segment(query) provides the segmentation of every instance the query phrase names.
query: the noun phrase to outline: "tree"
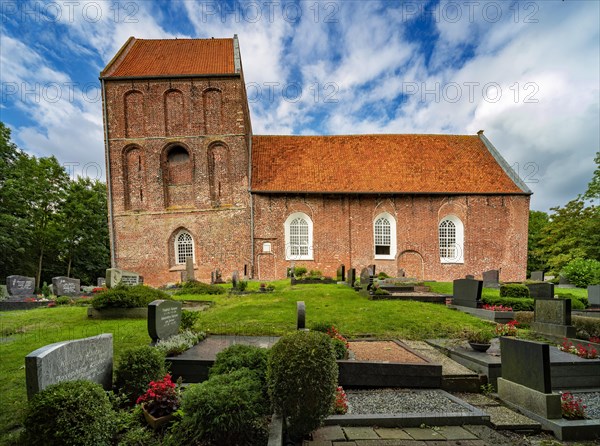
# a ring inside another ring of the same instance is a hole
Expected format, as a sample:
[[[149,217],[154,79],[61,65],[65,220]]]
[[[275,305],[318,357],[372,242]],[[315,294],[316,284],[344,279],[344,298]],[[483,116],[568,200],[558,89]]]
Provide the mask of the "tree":
[[[598,151],[595,156],[594,160],[596,164],[596,168],[593,175],[592,179],[588,185],[588,189],[583,196],[584,199],[595,200],[600,200],[600,151]]]
[[[547,213],[540,211],[530,211],[529,218],[528,249],[528,253],[527,270],[529,275],[532,271],[547,270],[547,257],[543,251],[541,242],[544,236],[543,231],[549,223],[549,217]]]

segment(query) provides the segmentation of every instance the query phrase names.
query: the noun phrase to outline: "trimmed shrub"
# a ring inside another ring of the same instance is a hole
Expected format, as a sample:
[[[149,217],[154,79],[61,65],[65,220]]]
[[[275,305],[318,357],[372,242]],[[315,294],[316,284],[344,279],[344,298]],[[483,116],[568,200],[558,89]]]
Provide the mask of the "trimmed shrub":
[[[331,338],[333,344],[336,360],[343,360],[347,358],[347,354],[348,350],[346,346],[346,342],[345,342],[340,339],[335,338]]]
[[[223,375],[216,375],[203,383],[190,385],[183,394],[182,403],[183,416],[181,422],[171,429],[172,436],[166,443],[176,445],[193,444],[206,444],[240,446],[252,446],[258,444],[266,444],[268,435],[267,428],[267,421],[268,407],[262,393],[262,386],[255,372],[246,369],[242,369]]]
[[[307,269],[306,267],[298,266],[294,268],[293,273],[294,276],[299,279],[303,277],[303,276],[307,274]]]
[[[245,368],[255,372],[263,385],[266,383],[267,360],[269,351],[263,348],[247,345],[237,344],[229,347],[223,350],[216,355],[215,361],[209,372],[209,377],[230,373]]]
[[[180,331],[182,332],[188,330],[194,330],[194,326],[200,316],[200,313],[196,311],[192,311],[183,309],[181,316]]]
[[[36,395],[27,405],[24,423],[25,430],[23,436],[24,444],[45,446],[82,445],[80,446],[96,445],[101,446],[110,444],[116,428],[116,416],[107,394],[99,384],[86,381],[71,381],[52,385]]]
[[[311,325],[311,330],[320,332],[325,333],[333,326],[335,326],[335,324],[331,322],[316,322]]]
[[[385,279],[390,277],[389,275],[382,271],[380,273],[379,271],[377,278],[380,279]]]
[[[583,259],[579,258],[573,260],[566,265],[560,273],[572,284],[583,289],[589,285],[600,283],[600,261],[592,259]]]
[[[212,285],[197,281],[189,281],[184,283],[180,289],[173,294],[176,295],[194,295],[205,294],[210,295],[223,294],[227,291],[223,288],[215,285]]]
[[[68,305],[74,302],[72,300],[70,297],[66,296],[61,296],[57,298],[56,299],[55,301],[57,305]]]
[[[590,337],[600,337],[600,318],[588,317],[574,315],[572,318],[572,324],[576,327],[578,336],[580,336],[585,339],[587,339]]]
[[[173,300],[170,295],[160,290],[143,285],[137,285],[129,287],[121,285],[96,294],[91,301],[92,306],[97,309],[106,308],[130,308],[147,307],[148,304],[155,300],[161,299],[166,300]]]
[[[529,328],[530,324],[535,321],[534,320],[534,312],[532,311],[520,311],[515,313],[515,320],[517,320],[519,329],[520,328]]]
[[[586,307],[586,303],[584,303],[583,299],[581,299],[571,294],[565,293],[567,294],[559,294],[557,295],[559,299],[563,299],[563,300],[567,299],[571,300],[571,309],[574,310],[584,310]],[[583,298],[586,300],[587,302],[587,298]]]
[[[481,301],[486,304],[495,305],[501,305],[511,307],[513,308],[513,311],[534,311],[534,299],[530,298],[506,298],[500,297],[482,296]]]
[[[298,439],[319,427],[327,416],[333,403],[337,384],[338,369],[332,342],[327,335],[317,332],[296,332],[282,338],[272,347],[267,370],[267,378],[271,399],[276,409],[288,422],[288,433],[294,439]]]
[[[520,284],[504,284],[500,286],[500,297],[515,298],[529,298],[530,294],[529,290],[526,285]]]
[[[138,397],[146,392],[150,381],[156,381],[162,379],[167,372],[165,365],[165,354],[158,349],[148,346],[141,346],[124,352],[119,361],[115,369],[115,388],[126,396],[130,404],[134,404]]]
[[[310,270],[308,274],[308,277],[311,278],[321,278],[322,276],[322,272],[319,270]]]

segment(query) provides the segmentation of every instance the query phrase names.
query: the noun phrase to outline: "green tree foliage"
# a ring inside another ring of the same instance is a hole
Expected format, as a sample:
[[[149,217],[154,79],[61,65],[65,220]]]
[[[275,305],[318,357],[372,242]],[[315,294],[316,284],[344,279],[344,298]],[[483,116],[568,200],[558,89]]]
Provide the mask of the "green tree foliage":
[[[87,179],[70,180],[64,169],[55,157],[35,157],[22,152],[10,139],[10,129],[0,122],[0,280],[11,274],[34,276],[38,287],[45,281],[49,282],[54,275],[67,275],[82,279],[84,283],[91,283],[94,277],[102,275],[109,262],[108,234],[105,184]]]
[[[543,232],[549,223],[549,217],[547,213],[540,211],[530,211],[529,218],[528,251],[527,271],[529,275],[533,271],[545,270],[546,266],[547,260],[544,250],[543,252],[541,242],[544,236]]]
[[[595,156],[594,160],[596,164],[596,168],[593,175],[592,179],[588,185],[588,188],[586,192],[583,196],[584,199],[588,199],[593,201],[596,200],[600,200],[600,151],[598,151]]]

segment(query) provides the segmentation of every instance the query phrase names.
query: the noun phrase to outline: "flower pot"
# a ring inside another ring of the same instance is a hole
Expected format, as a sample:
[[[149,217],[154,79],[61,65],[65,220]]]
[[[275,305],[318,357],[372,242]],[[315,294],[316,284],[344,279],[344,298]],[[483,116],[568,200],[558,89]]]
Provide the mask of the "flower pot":
[[[479,343],[468,341],[469,344],[473,350],[481,352],[485,352],[491,347],[491,343]]]
[[[146,409],[143,404],[142,410],[147,423],[155,430],[169,423],[173,419],[174,415],[173,413],[157,418],[150,414]]]

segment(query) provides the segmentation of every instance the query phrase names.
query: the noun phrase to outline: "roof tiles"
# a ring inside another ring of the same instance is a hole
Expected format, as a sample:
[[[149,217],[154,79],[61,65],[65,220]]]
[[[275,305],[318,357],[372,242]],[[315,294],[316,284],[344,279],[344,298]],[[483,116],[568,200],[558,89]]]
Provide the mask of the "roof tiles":
[[[494,193],[522,194],[526,193],[516,185],[494,158],[478,135],[421,135],[399,134],[392,135],[312,136],[254,136],[252,150],[252,191],[257,192],[358,193]]]
[[[104,71],[106,77],[125,77],[158,76],[162,77],[188,75],[235,74],[234,55],[234,40],[229,38],[223,39],[159,39],[153,40],[133,39],[131,46],[124,48],[123,54],[117,57]]]

